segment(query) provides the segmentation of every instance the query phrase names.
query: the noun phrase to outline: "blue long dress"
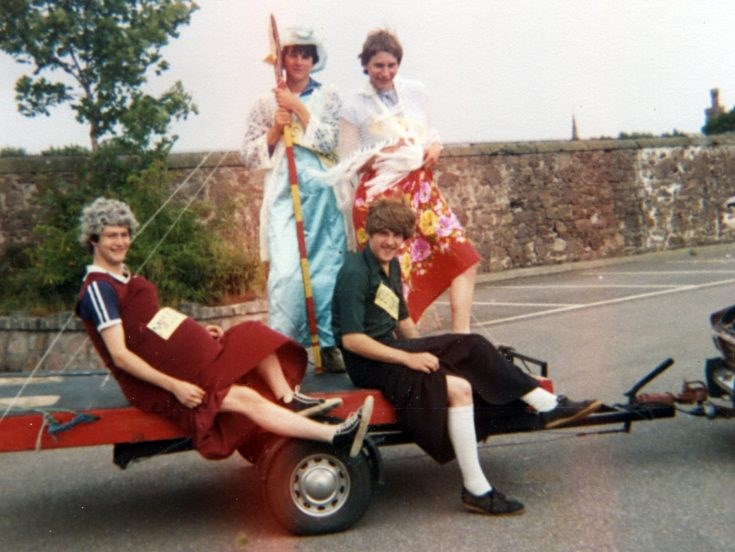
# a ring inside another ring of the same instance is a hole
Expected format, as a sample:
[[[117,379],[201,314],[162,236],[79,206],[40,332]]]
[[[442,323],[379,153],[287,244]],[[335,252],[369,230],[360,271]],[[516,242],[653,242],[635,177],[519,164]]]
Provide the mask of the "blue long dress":
[[[295,156],[304,223],[310,273],[321,348],[335,346],[331,320],[331,300],[335,281],[347,247],[343,217],[337,206],[333,190],[322,178],[324,171],[334,163],[341,103],[335,87],[323,86],[312,79],[299,97],[311,112],[308,126],[305,131],[295,117],[292,124]],[[253,169],[269,169],[264,185],[264,195],[260,218],[260,259],[269,262],[268,288],[269,326],[306,346],[312,344],[306,313],[305,299],[286,156],[282,139],[272,150],[268,147],[266,133],[273,123],[276,104],[272,93],[259,98],[249,113],[241,155],[246,166]]]

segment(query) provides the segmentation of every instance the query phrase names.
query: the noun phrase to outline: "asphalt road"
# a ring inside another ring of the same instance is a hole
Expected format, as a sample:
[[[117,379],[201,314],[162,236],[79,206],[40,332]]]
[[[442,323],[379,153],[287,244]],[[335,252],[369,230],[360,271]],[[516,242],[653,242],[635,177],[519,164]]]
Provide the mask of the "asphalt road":
[[[122,472],[112,464],[110,447],[0,455],[0,549],[18,551],[279,550],[328,551],[355,550],[450,550],[588,551],[731,550],[735,532],[735,420],[710,420],[679,413],[675,418],[634,424],[632,432],[579,435],[579,430],[569,429],[495,437],[481,447],[481,460],[494,485],[526,503],[523,516],[499,519],[466,514],[459,503],[460,477],[455,463],[439,466],[412,445],[384,448],[385,482],[377,489],[367,514],[346,533],[294,539],[277,528],[261,499],[253,468],[234,457],[220,462],[208,462],[189,452],[143,461]],[[716,246],[577,267],[573,271],[480,282],[476,291],[475,328],[496,343],[512,345],[522,352],[547,360],[557,390],[576,398],[598,397],[609,403],[623,402],[623,394],[635,381],[670,356],[676,364],[648,386],[647,391],[679,391],[683,379],[701,379],[704,360],[715,355],[708,323],[709,313],[735,302],[735,246]],[[423,325],[435,330],[446,322],[447,304],[440,300]]]

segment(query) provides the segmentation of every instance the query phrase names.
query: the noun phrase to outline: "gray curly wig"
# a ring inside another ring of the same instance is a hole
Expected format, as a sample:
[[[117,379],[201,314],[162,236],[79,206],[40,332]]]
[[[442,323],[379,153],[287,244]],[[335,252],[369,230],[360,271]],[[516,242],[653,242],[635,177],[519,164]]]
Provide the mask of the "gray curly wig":
[[[83,208],[80,218],[80,230],[79,243],[92,253],[92,241],[97,242],[100,234],[105,226],[114,226],[127,227],[132,239],[138,226],[138,222],[127,204],[118,200],[99,197],[90,204]]]

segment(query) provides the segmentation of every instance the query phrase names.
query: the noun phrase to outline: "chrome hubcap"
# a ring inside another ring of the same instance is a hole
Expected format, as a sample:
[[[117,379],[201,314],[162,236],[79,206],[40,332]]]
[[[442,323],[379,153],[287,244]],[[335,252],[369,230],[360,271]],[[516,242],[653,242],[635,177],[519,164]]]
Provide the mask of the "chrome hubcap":
[[[349,497],[350,489],[350,478],[346,465],[336,457],[321,454],[307,457],[293,470],[290,481],[290,494],[295,505],[303,512],[311,516],[325,516],[332,515],[343,506]]]

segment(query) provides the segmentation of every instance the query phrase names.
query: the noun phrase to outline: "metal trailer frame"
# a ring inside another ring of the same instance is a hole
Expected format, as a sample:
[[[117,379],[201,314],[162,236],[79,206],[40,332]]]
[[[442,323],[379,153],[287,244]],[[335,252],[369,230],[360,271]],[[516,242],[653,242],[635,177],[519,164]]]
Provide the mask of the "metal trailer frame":
[[[399,426],[392,405],[378,391],[354,388],[345,374],[310,375],[302,383],[303,390],[314,395],[343,398],[343,404],[329,413],[330,417],[342,419],[361,405],[366,395],[373,394],[375,402],[370,428],[361,454],[352,459],[327,444],[283,438],[264,432],[257,433],[238,453],[256,466],[270,510],[280,524],[295,534],[320,534],[348,529],[362,517],[370,502],[374,485],[382,479],[380,447],[412,443]],[[0,397],[5,396],[1,410],[6,413],[0,420],[0,452],[43,450],[73,447],[113,445],[113,462],[123,470],[136,461],[162,454],[191,450],[191,441],[175,425],[159,416],[141,411],[128,404],[108,371],[77,373],[45,373],[26,377],[22,374],[0,374]],[[670,395],[640,395],[639,391],[674,363],[668,358],[624,393],[627,403],[604,406],[598,412],[562,428],[621,424],[619,428],[596,433],[629,432],[634,422],[675,417],[677,397]],[[525,407],[505,408],[490,434],[503,434],[543,430],[538,416]],[[553,390],[546,362],[520,353],[509,347],[500,347],[501,352],[513,363],[537,377],[545,388]],[[11,407],[21,393],[36,397],[36,404]],[[693,393],[695,401],[701,403],[701,393]]]

